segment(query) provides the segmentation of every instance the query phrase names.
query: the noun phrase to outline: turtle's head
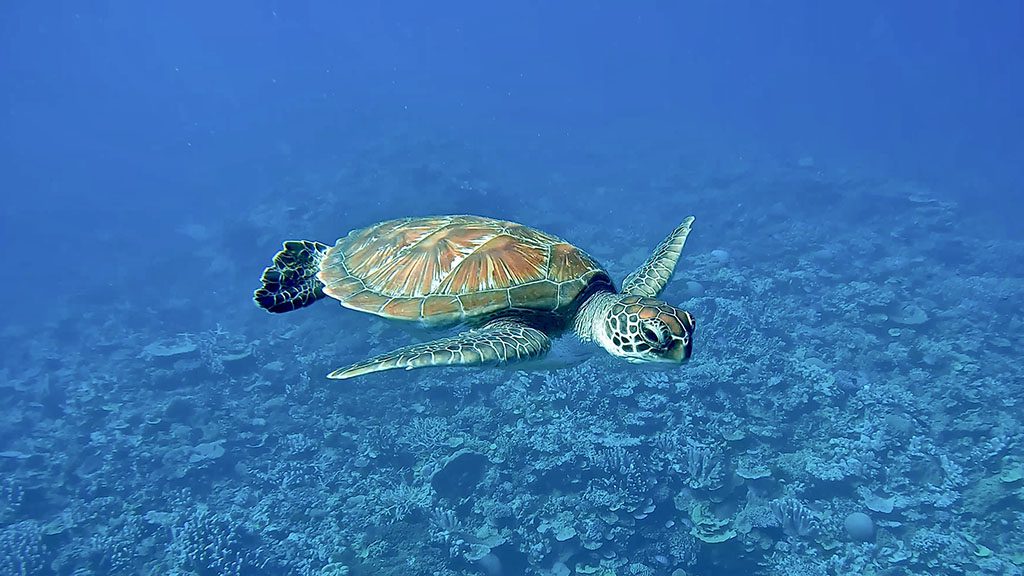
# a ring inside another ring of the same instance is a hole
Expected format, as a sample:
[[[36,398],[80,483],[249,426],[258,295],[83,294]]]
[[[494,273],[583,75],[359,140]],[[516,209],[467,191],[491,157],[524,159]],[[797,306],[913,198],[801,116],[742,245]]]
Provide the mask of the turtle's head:
[[[634,363],[662,363],[681,364],[691,358],[695,323],[690,313],[658,300],[632,295],[623,295],[608,307],[603,319],[598,323],[596,339],[608,353]]]

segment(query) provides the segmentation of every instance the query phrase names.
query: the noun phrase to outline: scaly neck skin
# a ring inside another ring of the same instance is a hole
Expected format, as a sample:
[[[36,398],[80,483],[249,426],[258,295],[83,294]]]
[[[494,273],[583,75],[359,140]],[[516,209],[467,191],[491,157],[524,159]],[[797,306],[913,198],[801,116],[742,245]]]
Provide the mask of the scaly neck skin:
[[[592,342],[599,339],[604,322],[613,304],[620,299],[620,295],[615,293],[602,291],[595,293],[584,302],[576,313],[573,325],[574,332],[582,342]]]

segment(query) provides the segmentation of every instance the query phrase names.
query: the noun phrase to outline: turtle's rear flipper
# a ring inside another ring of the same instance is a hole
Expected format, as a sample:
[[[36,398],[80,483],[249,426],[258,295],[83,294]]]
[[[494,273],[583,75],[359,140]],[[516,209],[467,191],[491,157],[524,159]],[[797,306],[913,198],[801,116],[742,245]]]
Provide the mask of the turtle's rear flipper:
[[[551,341],[545,333],[521,323],[503,319],[452,337],[405,347],[332,372],[327,377],[333,379],[346,379],[370,373],[395,369],[412,369],[435,366],[475,366],[490,365],[497,366],[539,358],[551,349]]]
[[[309,241],[288,241],[283,244],[283,249],[275,255],[272,266],[266,268],[261,279],[263,286],[255,291],[254,300],[261,307],[269,312],[280,313],[291,311],[311,304],[324,296],[322,283],[317,279],[320,261],[328,247],[321,243]]]
[[[658,245],[652,255],[636,270],[627,276],[622,285],[621,293],[652,298],[656,298],[670,281],[695,217],[689,216],[667,237]]]

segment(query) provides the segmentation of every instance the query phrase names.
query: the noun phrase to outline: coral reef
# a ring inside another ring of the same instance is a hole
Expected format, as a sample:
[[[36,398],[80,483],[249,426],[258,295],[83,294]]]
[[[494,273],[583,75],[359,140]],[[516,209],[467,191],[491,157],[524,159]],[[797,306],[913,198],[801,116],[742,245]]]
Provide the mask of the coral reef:
[[[204,227],[199,259],[220,272],[218,291],[193,302],[162,285],[140,286],[132,301],[57,302],[44,328],[6,326],[0,334],[6,407],[0,419],[0,574],[359,575],[509,575],[886,574],[1021,574],[1024,563],[1024,429],[1020,415],[1024,370],[1016,353],[1024,343],[1024,280],[1005,263],[1024,248],[959,234],[953,223],[957,206],[899,182],[790,163],[689,164],[682,173],[594,186],[593,205],[559,208],[574,213],[571,223],[525,209],[509,216],[548,228],[591,251],[621,278],[659,238],[654,233],[609,223],[600,210],[630,186],[667,191],[658,210],[671,230],[674,214],[702,214],[676,280],[663,296],[692,310],[698,321],[697,351],[691,363],[673,371],[646,370],[601,356],[560,372],[449,370],[385,373],[342,385],[321,378],[330,369],[411,338],[383,320],[329,308],[271,319],[246,301],[262,260],[287,234],[343,234],[347,225],[399,214],[369,212],[337,229],[345,201],[323,193],[329,186],[396,199],[415,180],[423,197],[402,204],[408,213],[433,212],[427,199],[523,186],[564,186],[568,177],[500,176],[501,186],[439,145],[403,155],[373,144],[329,183],[282,183],[292,194],[268,194],[230,221]],[[229,240],[235,229],[245,231],[245,253]],[[296,209],[315,199],[317,210]]]

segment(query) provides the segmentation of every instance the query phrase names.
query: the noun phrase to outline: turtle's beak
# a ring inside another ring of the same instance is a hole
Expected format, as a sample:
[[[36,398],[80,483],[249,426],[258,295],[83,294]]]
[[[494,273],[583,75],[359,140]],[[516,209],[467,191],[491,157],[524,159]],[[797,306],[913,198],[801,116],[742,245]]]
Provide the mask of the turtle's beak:
[[[689,312],[680,310],[680,318],[682,326],[682,334],[673,337],[673,344],[667,355],[680,364],[687,361],[692,355],[692,351],[695,334],[696,322],[692,315]]]
[[[684,363],[691,357],[693,340],[692,333],[685,340],[677,338],[674,339],[672,347],[664,354],[665,358],[675,363]]]

